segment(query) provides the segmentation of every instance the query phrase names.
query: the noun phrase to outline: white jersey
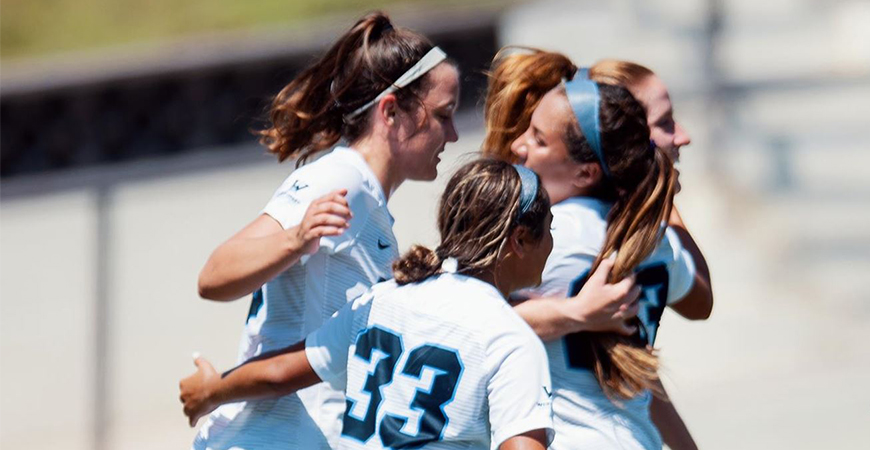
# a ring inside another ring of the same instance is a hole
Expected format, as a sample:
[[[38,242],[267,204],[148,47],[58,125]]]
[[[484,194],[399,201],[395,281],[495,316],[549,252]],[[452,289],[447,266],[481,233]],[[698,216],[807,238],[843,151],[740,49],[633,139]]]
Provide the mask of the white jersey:
[[[513,310],[492,285],[470,277],[454,274],[441,274],[422,282],[398,287],[394,281],[378,284],[371,291],[340,310],[334,318],[306,339],[306,354],[312,367],[321,379],[347,385],[347,398],[340,444],[341,449],[419,448],[432,449],[494,449],[509,438],[535,429],[545,429],[552,439],[551,390],[546,354],[541,342],[531,329]]]
[[[315,162],[297,169],[289,176],[263,210],[287,229],[299,224],[312,201],[334,190],[344,188],[348,190],[347,198],[353,215],[348,229],[338,236],[322,238],[317,253],[307,256],[255,292],[240,346],[239,363],[266,352],[283,348],[299,341],[318,328],[338,310],[379,281],[391,278],[391,263],[398,255],[396,239],[392,231],[393,218],[388,211],[381,186],[359,153],[348,148],[337,148]],[[343,387],[322,383],[285,397],[228,404],[221,407],[211,414],[194,442],[194,449],[250,449],[311,450],[335,448],[340,433],[344,402]]]
[[[584,344],[587,334],[575,333],[545,344],[549,358],[554,390],[553,408],[556,437],[551,448],[555,450],[581,449],[662,449],[661,438],[649,415],[650,392],[616,405],[605,396],[591,370],[592,357]],[[611,205],[593,198],[575,197],[552,206],[552,229],[554,248],[546,263],[540,287],[522,292],[526,297],[572,296],[579,292],[588,276],[591,265],[603,245],[606,231],[606,217]],[[638,266],[637,281],[642,288],[639,317],[643,325],[638,337],[650,345],[654,342],[660,319],[665,307],[682,299],[690,291],[695,275],[695,268],[690,254],[683,248],[674,231],[667,227],[662,240],[651,255]]]

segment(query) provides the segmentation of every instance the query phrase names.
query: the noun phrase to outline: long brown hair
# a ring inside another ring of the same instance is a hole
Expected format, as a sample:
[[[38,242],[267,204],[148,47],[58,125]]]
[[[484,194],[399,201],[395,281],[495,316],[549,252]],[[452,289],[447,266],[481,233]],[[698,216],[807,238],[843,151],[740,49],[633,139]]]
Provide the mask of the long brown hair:
[[[610,281],[619,280],[630,274],[654,249],[661,239],[662,224],[668,217],[673,204],[674,182],[673,163],[662,149],[651,149],[645,111],[625,88],[598,83],[601,100],[599,114],[602,149],[610,173],[596,190],[597,194],[614,202],[608,215],[605,241],[593,264],[593,272],[602,260],[616,253],[616,258]],[[594,358],[594,371],[604,392],[612,397],[632,398],[647,388],[656,392],[658,361],[654,351],[635,339],[612,333],[593,333],[587,341]],[[530,65],[539,73],[563,73],[571,62],[565,56],[536,50],[533,54],[512,54],[509,67],[502,61],[493,72],[488,95],[507,97],[487,105],[509,104],[516,108],[512,120],[523,120],[527,127],[532,111],[544,95],[560,82],[547,75],[535,87],[536,80],[514,72]],[[570,157],[576,162],[597,162],[597,158],[572,116],[565,132],[565,141]],[[525,131],[521,129],[509,136],[498,123],[490,124],[489,119],[486,124],[493,127],[493,140],[501,142],[504,147],[490,150],[493,155],[510,154],[510,143]],[[487,118],[511,117],[487,110]]]
[[[460,168],[449,181],[439,203],[438,228],[442,241],[435,250],[418,245],[413,247],[393,264],[393,272],[396,282],[401,285],[421,281],[439,272],[443,261],[449,258],[457,259],[457,271],[471,275],[493,269],[498,262],[507,241],[514,229],[520,226],[527,228],[534,240],[542,240],[545,230],[545,222],[550,206],[546,192],[539,183],[535,198],[530,207],[524,214],[518,214],[522,183],[516,169],[504,161],[493,159],[481,159],[467,164]]]
[[[591,268],[593,273],[603,259],[616,255],[610,281],[619,280],[631,274],[640,263],[650,255],[661,240],[663,228],[673,206],[674,184],[673,162],[666,152],[658,148],[650,148],[649,131],[643,107],[622,87],[598,84],[601,100],[600,107],[601,143],[610,173],[602,182],[601,195],[614,202],[607,216],[607,228],[604,243]],[[589,340],[596,363],[594,369],[607,395],[631,398],[646,389],[656,391],[658,361],[652,349],[645,348],[645,343],[639,348],[634,339],[613,333],[601,333]],[[571,121],[566,132],[566,142],[569,154],[576,162],[597,161],[593,152],[575,121]]]
[[[426,37],[407,29],[393,26],[388,16],[380,11],[364,16],[328,50],[321,59],[303,71],[281,90],[273,100],[270,112],[270,126],[258,132],[262,144],[281,161],[297,157],[297,167],[313,155],[334,145],[342,137],[351,143],[367,130],[369,115],[364,113],[351,118],[349,114],[374,98],[425,55],[434,46]],[[424,76],[396,92],[397,101],[400,108],[407,110],[415,103],[419,104],[422,95],[429,87],[429,76]]]

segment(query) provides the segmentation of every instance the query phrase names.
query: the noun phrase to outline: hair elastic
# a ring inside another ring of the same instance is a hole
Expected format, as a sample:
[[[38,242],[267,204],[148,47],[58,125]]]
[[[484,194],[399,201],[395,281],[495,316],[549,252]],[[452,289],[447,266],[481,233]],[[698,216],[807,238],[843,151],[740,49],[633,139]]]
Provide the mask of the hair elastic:
[[[373,99],[344,117],[347,120],[352,119],[370,107],[378,102],[384,97],[408,85],[419,78],[440,63],[445,60],[447,56],[445,52],[438,47],[433,47],[413,66],[409,69],[388,87]]]
[[[517,219],[530,210],[535,200],[538,189],[538,177],[533,171],[519,164],[512,164],[519,176],[521,181],[521,193],[519,201],[519,207]]]
[[[456,273],[458,270],[458,260],[453,257],[448,257],[442,261],[441,270],[446,273]]]
[[[600,106],[600,94],[597,84],[588,78],[588,69],[581,68],[573,80],[569,81],[562,80],[569,103],[583,134],[599,161],[605,176],[610,176],[610,171],[605,159],[601,144],[599,110]]]

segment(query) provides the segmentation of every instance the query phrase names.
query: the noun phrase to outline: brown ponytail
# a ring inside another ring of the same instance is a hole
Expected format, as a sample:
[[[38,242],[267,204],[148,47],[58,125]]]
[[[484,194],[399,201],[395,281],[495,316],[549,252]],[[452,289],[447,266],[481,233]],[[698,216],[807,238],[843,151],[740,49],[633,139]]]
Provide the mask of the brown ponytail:
[[[665,151],[657,147],[654,152],[654,162],[648,175],[641,180],[636,189],[619,195],[609,214],[607,231],[604,245],[593,265],[593,272],[604,258],[617,251],[615,263],[610,276],[612,281],[617,281],[627,276],[645,259],[650,255],[662,237],[662,224],[666,222],[673,204],[674,184],[673,163]],[[652,348],[629,337],[616,334],[598,334],[590,343],[595,359],[595,373],[607,395],[630,398],[647,389],[658,393],[658,360]]]
[[[375,12],[367,15],[360,20],[332,46],[320,60],[306,69],[281,90],[273,100],[270,112],[270,127],[259,131],[260,142],[281,161],[297,157],[297,167],[313,155],[334,145],[343,137],[349,142],[361,137],[368,125],[368,114],[361,114],[348,119],[350,113],[374,98],[425,55],[434,46],[428,39],[410,30],[393,27],[388,16],[381,12]],[[395,93],[399,106],[407,111],[428,87],[428,77],[424,76]]]
[[[571,79],[578,68],[563,54],[519,47],[505,47],[495,56],[489,76],[485,110],[486,135],[482,147],[484,155],[491,156],[507,161],[514,161],[515,157],[510,150],[511,143],[528,129],[532,113],[544,95],[559,84],[563,78]],[[525,51],[517,53],[507,53],[517,49]]]
[[[392,267],[395,280],[400,285],[421,281],[439,272],[441,268],[442,261],[435,251],[420,245],[415,245],[400,258],[394,262]]]
[[[497,264],[506,241],[515,227],[522,226],[528,229],[533,239],[543,239],[545,231],[545,220],[551,207],[546,192],[540,184],[530,209],[520,216],[518,212],[522,183],[516,169],[506,162],[492,159],[481,159],[467,164],[460,168],[449,181],[439,203],[438,226],[442,242],[434,251],[421,246],[415,246],[393,264],[393,275],[399,285],[421,281],[439,272],[443,261],[448,258],[456,259],[458,272],[472,275],[492,268]]]
[[[600,110],[601,140],[610,173],[602,182],[598,194],[614,202],[608,214],[605,241],[590,270],[595,271],[601,261],[615,253],[616,257],[609,281],[617,281],[631,274],[639,264],[651,254],[662,238],[662,224],[666,222],[673,204],[675,178],[672,160],[662,149],[651,148],[645,112],[640,104],[622,87],[599,84],[601,99]],[[634,338],[611,333],[595,333],[588,341],[595,358],[594,370],[604,392],[611,397],[631,398],[647,389],[657,392],[658,360],[653,350]],[[598,161],[575,121],[571,121],[566,132],[569,154],[578,162]]]

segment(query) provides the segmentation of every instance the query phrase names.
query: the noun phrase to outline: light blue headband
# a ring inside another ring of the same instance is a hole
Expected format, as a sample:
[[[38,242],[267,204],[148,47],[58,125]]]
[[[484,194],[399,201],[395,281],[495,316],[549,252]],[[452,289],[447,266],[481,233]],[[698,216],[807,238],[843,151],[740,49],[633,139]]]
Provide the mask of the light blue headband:
[[[519,218],[530,210],[535,200],[538,189],[538,177],[533,171],[519,164],[514,164],[513,166],[520,177],[521,183],[521,193],[519,201],[519,208],[517,218]]]
[[[599,111],[600,107],[600,96],[597,84],[588,78],[588,69],[581,68],[573,80],[564,82],[567,97],[572,110],[580,126],[582,132],[599,161],[605,176],[610,176],[610,171],[605,159],[601,145]]]

